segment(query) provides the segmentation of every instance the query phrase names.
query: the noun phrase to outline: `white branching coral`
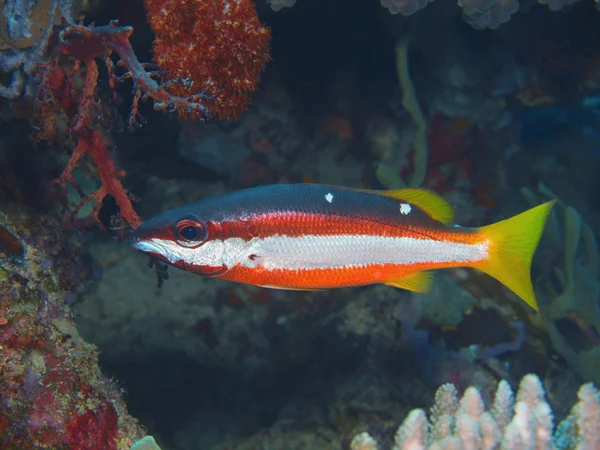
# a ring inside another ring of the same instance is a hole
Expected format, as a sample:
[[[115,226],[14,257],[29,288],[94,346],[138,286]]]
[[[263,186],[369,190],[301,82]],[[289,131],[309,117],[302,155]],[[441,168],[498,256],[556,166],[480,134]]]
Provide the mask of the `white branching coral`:
[[[600,395],[592,383],[581,386],[578,395],[579,400],[567,418],[559,424],[554,433],[552,410],[546,400],[542,383],[536,375],[529,374],[522,379],[515,397],[509,384],[505,381],[500,382],[494,397],[494,401],[489,411],[485,407],[480,393],[476,387],[469,387],[459,400],[457,389],[451,384],[444,384],[437,390],[429,418],[423,409],[412,410],[398,429],[394,439],[394,450],[585,450],[600,449]],[[352,441],[353,449],[367,448],[377,450],[374,441],[367,433],[361,433]],[[367,442],[372,446],[362,447],[358,444]]]
[[[513,15],[517,13],[521,7],[521,0],[457,0],[458,6],[462,8],[463,14],[463,20],[478,30],[487,28],[494,29],[509,21]],[[411,16],[426,7],[432,0],[380,0],[381,5],[389,11],[392,15],[400,14],[404,16]],[[558,11],[569,5],[574,3],[579,0],[537,0],[541,4],[546,4],[551,11]],[[286,7],[291,7],[295,4],[296,0],[267,0],[273,10],[278,11]],[[597,4],[599,0],[595,0]]]

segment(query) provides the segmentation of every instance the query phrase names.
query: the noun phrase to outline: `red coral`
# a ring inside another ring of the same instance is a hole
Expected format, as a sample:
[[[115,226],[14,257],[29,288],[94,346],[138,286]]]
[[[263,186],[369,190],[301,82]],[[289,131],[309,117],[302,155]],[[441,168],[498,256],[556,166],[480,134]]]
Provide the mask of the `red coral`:
[[[35,443],[42,446],[57,446],[63,444],[68,444],[71,450],[113,450],[117,447],[115,439],[118,432],[118,419],[115,409],[107,400],[88,385],[81,385],[76,374],[67,370],[58,369],[52,371],[35,389],[35,398],[28,420],[28,434]]]
[[[63,410],[62,405],[58,397],[54,395],[51,389],[42,389],[41,386],[36,396],[28,418],[28,434],[35,443],[41,446],[57,446],[64,442],[63,431],[64,425]]]
[[[211,0],[198,2],[193,0],[145,0],[149,23],[156,36],[153,49],[155,63],[174,80],[166,87],[170,93],[180,96],[187,96],[194,92],[207,92],[212,99],[207,105],[216,119],[232,119],[242,113],[249,105],[249,95],[257,86],[260,74],[269,58],[270,30],[261,24],[256,15],[256,8],[252,0]],[[179,109],[180,116],[195,116],[197,111],[186,111]]]
[[[4,358],[0,358],[0,431],[12,425],[11,432],[4,435],[0,432],[0,447],[11,444],[20,448],[61,447],[67,444],[69,449],[78,450],[115,449],[118,430],[118,417],[114,407],[101,393],[82,381],[64,349],[58,348],[49,340],[47,333],[43,333],[47,345],[38,348],[35,354],[37,363],[33,364],[34,353],[30,352],[30,341],[39,342],[40,324],[33,323],[33,319],[25,315],[17,315],[0,326],[0,345]],[[17,409],[24,419],[17,423],[13,417]]]
[[[112,450],[116,449],[116,445],[115,438],[118,432],[117,415],[112,405],[103,398],[96,396],[89,386],[82,386],[82,391],[85,396],[89,398],[94,398],[96,404],[93,410],[87,409],[84,414],[77,416],[70,421],[66,428],[66,440],[72,450],[95,450],[101,448],[105,450]]]
[[[134,210],[129,197],[119,179],[125,176],[125,172],[116,169],[109,155],[107,147],[102,136],[98,131],[92,130],[80,138],[63,172],[57,181],[61,186],[65,196],[67,183],[78,186],[73,176],[73,171],[82,156],[87,155],[92,159],[96,167],[101,184],[100,188],[90,195],[82,195],[83,199],[71,214],[76,215],[82,207],[91,201],[94,201],[93,217],[97,222],[101,223],[98,216],[104,199],[109,195],[113,197],[120,209],[120,217],[124,220],[133,228],[137,228],[142,222],[139,216]]]
[[[44,81],[42,88],[46,93],[46,101],[42,109],[42,117],[46,123],[41,135],[42,138],[51,138],[54,132],[54,123],[58,114],[64,114],[71,123],[70,133],[76,143],[72,154],[66,167],[57,181],[60,185],[66,198],[68,182],[77,188],[83,199],[71,214],[71,218],[75,216],[83,206],[92,201],[94,202],[92,217],[100,224],[98,217],[103,200],[109,195],[113,197],[120,209],[121,218],[133,228],[137,227],[141,221],[120,181],[125,173],[115,168],[101,133],[99,123],[104,115],[102,110],[98,107],[96,99],[96,87],[98,79],[98,67],[92,56],[85,60],[84,85],[79,91],[74,85],[79,69],[79,62],[76,62],[69,78],[62,67],[63,61],[59,58],[43,67]],[[73,171],[84,155],[88,155],[94,163],[102,186],[91,195],[85,195],[73,176]]]
[[[133,27],[123,27],[117,26],[117,21],[113,21],[107,26],[98,27],[75,25],[70,25],[60,32],[60,50],[78,61],[84,61],[86,65],[98,58],[103,59],[109,71],[109,83],[112,88],[119,82],[130,79],[134,84],[134,96],[129,124],[131,129],[137,124],[136,119],[138,115],[138,103],[140,99],[151,98],[154,102],[154,109],[159,110],[170,110],[189,113],[193,112],[194,117],[204,119],[209,113],[208,109],[199,102],[207,98],[200,91],[187,92],[185,97],[174,95],[167,91],[167,86],[175,82],[175,80],[169,80],[163,85],[159,84],[153,79],[161,75],[156,72],[147,72],[142,64],[138,60],[129,40],[133,32]],[[116,53],[119,58],[118,66],[124,67],[127,71],[121,76],[114,75],[114,65],[110,57],[112,53]]]
[[[126,447],[141,437],[141,430],[127,413],[120,399],[118,389],[101,374],[97,361],[98,354],[94,346],[84,343],[74,329],[70,310],[64,303],[65,292],[58,287],[62,284],[54,275],[53,270],[77,259],[78,249],[69,242],[63,241],[62,234],[56,231],[58,224],[51,218],[31,218],[19,212],[8,217],[0,213],[0,218],[8,231],[21,240],[27,259],[27,265],[9,259],[1,263],[8,276],[7,282],[0,284],[0,449],[16,449],[23,450],[44,448],[82,450],[114,450],[117,446]],[[70,281],[77,287],[83,279]]]
[[[138,60],[129,40],[133,31],[132,27],[120,27],[113,21],[107,26],[96,27],[64,23],[58,35],[57,57],[40,68],[43,78],[41,89],[43,100],[40,137],[47,139],[55,137],[57,117],[66,117],[68,124],[66,135],[74,141],[74,151],[58,182],[65,192],[69,183],[79,190],[82,200],[72,213],[71,218],[86,204],[94,202],[93,217],[99,223],[98,216],[103,200],[108,196],[113,196],[120,210],[121,219],[135,229],[141,222],[121,182],[124,172],[117,169],[111,160],[102,128],[108,122],[109,110],[98,101],[97,85],[99,72],[96,60],[101,58],[108,67],[110,88],[124,80],[133,80],[134,94],[129,123],[131,129],[137,123],[139,99],[152,98],[156,110],[177,111],[180,116],[204,118],[209,114],[208,101],[212,114],[217,118],[233,118],[246,109],[249,103],[248,93],[256,87],[261,72],[268,58],[270,31],[259,23],[252,0],[213,0],[200,2],[188,0],[146,0],[149,21],[157,36],[154,46],[155,59],[162,72],[148,72]],[[91,195],[85,195],[73,176],[73,171],[85,154],[92,159],[102,186]],[[115,75],[115,65],[111,57],[114,52],[119,56],[118,65],[127,71],[120,76]],[[154,78],[168,79],[160,85]],[[83,88],[77,82],[78,77],[83,77]]]
[[[153,78],[164,78],[164,74],[148,72],[138,60],[129,40],[134,28],[117,26],[115,21],[100,27],[66,24],[59,34],[58,57],[40,67],[43,79],[40,91],[43,99],[40,138],[47,139],[55,137],[57,117],[66,117],[68,124],[67,134],[75,140],[75,148],[68,164],[58,181],[66,194],[66,184],[70,184],[79,190],[82,200],[72,213],[72,217],[87,203],[94,202],[93,216],[99,224],[98,215],[105,197],[112,196],[119,207],[121,218],[134,229],[141,221],[120,181],[125,172],[116,169],[110,157],[101,127],[108,122],[110,111],[98,101],[97,85],[99,72],[96,60],[101,58],[109,69],[109,87],[115,88],[117,82],[132,80],[134,87],[134,94],[129,122],[130,130],[137,124],[139,100],[149,98],[153,100],[155,109],[174,111],[197,118],[204,118],[209,115],[208,108],[202,104],[208,97],[202,93],[193,93],[191,86],[187,85],[184,91],[173,86],[182,86],[177,80],[168,80],[161,85]],[[80,162],[83,155],[88,155],[94,163],[102,186],[91,195],[85,195],[73,176],[73,170]],[[119,57],[118,65],[127,71],[118,77],[115,73],[115,65],[111,57],[114,52]],[[244,18],[249,17],[249,8],[253,11],[247,4],[245,8],[233,8],[247,14]],[[83,87],[79,87],[77,77],[83,77]],[[252,78],[253,71],[247,66],[250,80],[258,81]],[[207,87],[197,83],[197,92]],[[240,57],[238,53],[231,53],[231,57]],[[227,64],[222,58],[217,63]],[[268,43],[268,31],[265,37]],[[231,64],[236,67],[237,61]]]

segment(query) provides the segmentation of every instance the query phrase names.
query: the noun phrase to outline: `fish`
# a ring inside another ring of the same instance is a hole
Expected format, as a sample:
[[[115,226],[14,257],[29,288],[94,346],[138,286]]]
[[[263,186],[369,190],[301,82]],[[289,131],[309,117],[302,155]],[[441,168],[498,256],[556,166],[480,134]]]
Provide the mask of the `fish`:
[[[384,191],[364,190],[316,184],[279,184],[255,187],[214,196],[165,212],[142,223],[134,232],[131,243],[134,248],[171,266],[208,277],[270,288],[296,290],[315,290],[381,284],[416,292],[427,292],[430,288],[434,270],[461,267],[478,269],[499,281],[535,310],[539,310],[531,280],[531,263],[554,202],[547,202],[505,220],[477,228],[462,227],[453,223],[454,211],[445,199],[432,191],[414,188]]]

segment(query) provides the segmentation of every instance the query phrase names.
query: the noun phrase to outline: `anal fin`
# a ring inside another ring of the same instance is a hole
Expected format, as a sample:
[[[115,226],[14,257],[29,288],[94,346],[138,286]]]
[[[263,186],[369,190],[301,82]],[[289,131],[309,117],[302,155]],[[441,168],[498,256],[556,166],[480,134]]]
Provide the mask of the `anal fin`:
[[[270,289],[284,290],[295,291],[312,291],[316,292],[317,291],[322,291],[326,289],[312,288],[299,288],[283,286],[273,285],[262,285],[259,287]]]
[[[411,291],[420,293],[424,293],[430,290],[433,279],[434,274],[430,271],[419,271],[406,276],[396,281],[392,281],[385,283],[386,285]]]

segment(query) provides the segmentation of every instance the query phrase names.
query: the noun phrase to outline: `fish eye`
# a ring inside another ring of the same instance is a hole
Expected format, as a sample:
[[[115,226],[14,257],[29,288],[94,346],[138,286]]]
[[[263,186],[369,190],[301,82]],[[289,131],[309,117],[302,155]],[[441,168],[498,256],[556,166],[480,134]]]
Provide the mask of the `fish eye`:
[[[175,237],[179,244],[186,246],[195,246],[202,242],[206,239],[206,228],[200,223],[189,219],[185,219],[177,223],[175,230]]]
[[[183,239],[189,241],[195,241],[198,236],[198,231],[197,227],[190,225],[189,225],[179,229],[179,236]]]

